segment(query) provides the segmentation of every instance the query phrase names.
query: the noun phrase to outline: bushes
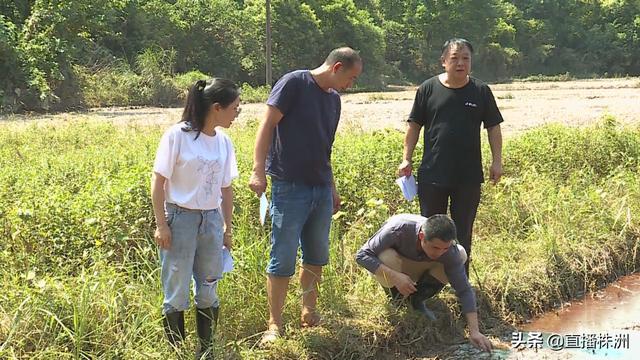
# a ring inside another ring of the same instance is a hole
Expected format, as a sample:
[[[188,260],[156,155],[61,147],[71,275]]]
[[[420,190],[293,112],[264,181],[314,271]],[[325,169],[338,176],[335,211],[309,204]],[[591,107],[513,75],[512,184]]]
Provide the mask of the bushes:
[[[241,87],[241,98],[243,103],[259,103],[266,102],[270,92],[271,88],[270,86],[261,86],[253,87],[246,83],[243,83]]]
[[[147,79],[132,70],[125,64],[117,63],[108,67],[92,72],[85,68],[75,65],[73,69],[74,75],[78,80],[78,86],[82,89],[80,98],[86,107],[125,106],[142,106],[146,105],[165,106],[181,106],[186,98],[189,88],[199,79],[209,79],[213,76],[197,71],[174,75],[175,77],[153,75],[147,74]],[[266,86],[252,87],[245,83],[241,85],[242,103],[265,102],[269,94],[270,88]]]
[[[141,93],[141,97],[146,104],[162,106],[167,106],[175,104],[179,96],[180,92],[176,87],[172,79],[175,62],[176,54],[175,50],[164,50],[160,48],[148,48],[138,55],[136,62],[136,66],[137,72],[140,76],[141,83],[138,89]]]
[[[344,45],[360,50],[366,67],[357,84],[362,88],[378,89],[390,82],[418,82],[442,70],[438,62],[441,44],[450,36],[468,36],[478,51],[473,71],[485,80],[505,79],[539,73],[534,79],[556,74],[572,74],[551,77],[556,79],[613,74],[638,74],[640,70],[640,40],[637,14],[640,8],[637,1],[568,1],[524,2],[459,0],[455,8],[445,1],[394,1],[334,0],[312,1],[274,0],[271,4],[272,16],[273,74],[275,79],[291,69],[317,67],[332,48]],[[266,11],[264,0],[219,0],[203,1],[181,0],[102,0],[16,0],[0,2],[3,27],[0,43],[5,48],[0,58],[18,62],[18,66],[12,67],[10,91],[0,83],[4,100],[3,111],[36,110],[59,110],[78,106],[75,82],[71,70],[74,65],[90,69],[88,73],[104,69],[115,59],[124,62],[146,81],[148,76],[136,67],[138,55],[155,48],[173,54],[173,67],[165,75],[197,69],[206,73],[256,85],[265,83],[265,58],[264,54]],[[143,92],[144,104],[166,106],[175,102],[176,89],[166,79],[155,76],[141,88],[128,89],[127,93]]]
[[[92,72],[85,68],[80,66],[74,66],[74,71],[83,90],[81,94],[85,105],[89,107],[119,106],[128,105],[140,105],[144,104],[139,89],[141,82],[141,77],[129,69],[126,64],[117,64],[110,67],[102,69]]]
[[[18,42],[17,41],[16,26],[0,14],[0,73],[4,74],[0,79],[0,112],[12,112],[17,106],[16,96],[19,95],[14,92],[17,84],[24,81],[21,75],[21,63],[17,49]]]
[[[176,75],[174,79],[175,86],[181,91],[188,91],[192,85],[193,86],[196,81],[203,79],[207,79],[211,78],[211,76],[196,70],[185,73]]]

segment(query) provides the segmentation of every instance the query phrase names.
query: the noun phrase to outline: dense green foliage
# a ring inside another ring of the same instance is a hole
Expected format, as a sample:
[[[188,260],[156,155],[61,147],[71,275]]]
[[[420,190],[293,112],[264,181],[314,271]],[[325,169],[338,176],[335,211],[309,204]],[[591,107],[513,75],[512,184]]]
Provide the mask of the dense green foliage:
[[[254,86],[264,84],[265,0],[61,0],[2,0],[0,7],[0,111],[59,109],[87,106],[156,104],[167,105],[176,103],[185,89],[171,80],[176,75],[196,70],[211,75],[227,77]],[[418,82],[439,71],[440,46],[448,37],[459,36],[467,38],[476,46],[475,75],[488,80],[537,75],[572,74],[576,76],[640,74],[640,1],[635,0],[351,0],[272,0],[273,59],[275,79],[290,69],[312,67],[319,64],[330,49],[345,44],[360,50],[367,66],[358,86],[376,87],[389,83]]]
[[[149,197],[150,170],[162,128],[158,126],[115,125],[90,119],[78,119],[56,124],[4,124],[0,129],[0,272],[0,358],[50,358],[159,359],[172,357],[164,343],[160,320],[161,293],[155,247],[151,238],[154,224]],[[475,231],[472,281],[478,292],[485,331],[493,335],[504,334],[504,327],[640,267],[640,130],[618,128],[611,118],[600,125],[584,129],[549,126],[536,129],[505,142],[505,176],[499,185],[485,185]],[[446,291],[432,305],[444,316],[436,326],[404,320],[412,314],[388,308],[381,288],[354,262],[354,253],[391,213],[419,211],[416,203],[404,202],[394,182],[394,171],[401,153],[402,133],[395,131],[339,134],[333,154],[335,174],[345,206],[335,217],[331,238],[331,257],[321,288],[324,325],[316,330],[299,331],[296,320],[299,309],[299,290],[290,291],[285,310],[289,336],[268,353],[254,348],[266,322],[265,271],[269,251],[268,226],[260,227],[257,217],[258,200],[247,188],[255,126],[235,127],[229,132],[236,146],[241,176],[235,183],[235,208],[234,229],[236,269],[221,282],[222,315],[217,350],[229,358],[272,359],[425,357],[436,343],[461,341],[459,313],[453,293]],[[196,336],[191,335],[183,353],[191,359]],[[190,312],[188,330],[194,331]]]

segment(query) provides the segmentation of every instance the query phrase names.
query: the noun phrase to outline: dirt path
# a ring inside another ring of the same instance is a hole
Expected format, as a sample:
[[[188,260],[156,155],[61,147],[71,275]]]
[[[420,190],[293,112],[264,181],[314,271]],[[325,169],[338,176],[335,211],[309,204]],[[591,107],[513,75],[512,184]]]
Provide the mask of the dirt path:
[[[504,117],[503,132],[507,135],[517,134],[527,129],[547,123],[556,122],[573,126],[581,126],[594,123],[605,114],[611,114],[620,122],[626,124],[640,124],[640,77],[627,79],[604,79],[561,82],[524,82],[491,85],[495,97]],[[391,128],[403,130],[405,125],[403,121],[409,114],[415,94],[415,87],[392,92],[357,93],[343,95],[343,109],[340,130],[357,129],[367,131]],[[157,124],[170,124],[179,120],[181,112],[180,108],[149,108],[136,109],[116,108],[93,109],[83,113],[65,113],[52,115],[10,116],[0,117],[0,121],[19,122],[29,122],[33,120],[45,120],[64,121],[90,116],[120,123]],[[265,104],[244,104],[238,120],[239,124],[262,119]]]
[[[621,80],[593,80],[560,82],[496,84],[491,86],[496,100],[505,120],[502,131],[507,134],[519,133],[529,128],[552,122],[557,122],[574,126],[580,126],[593,123],[606,114],[611,114],[623,123],[640,123],[640,108],[635,104],[640,104],[640,78]],[[404,125],[402,121],[409,115],[415,94],[415,88],[408,91],[395,92],[350,94],[343,97],[343,127],[353,127],[365,129],[379,129],[387,127],[403,129]]]

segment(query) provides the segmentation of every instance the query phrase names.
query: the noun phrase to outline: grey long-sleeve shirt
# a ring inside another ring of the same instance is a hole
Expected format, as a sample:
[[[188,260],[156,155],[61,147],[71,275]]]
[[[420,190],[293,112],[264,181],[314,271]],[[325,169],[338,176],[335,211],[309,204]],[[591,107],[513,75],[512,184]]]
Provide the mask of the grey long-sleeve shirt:
[[[424,252],[418,244],[418,235],[421,225],[425,218],[419,215],[409,214],[399,214],[391,217],[383,225],[359,250],[356,255],[356,262],[372,273],[376,272],[381,263],[378,256],[385,249],[392,248],[400,255],[414,261],[435,261],[443,264],[445,273],[460,302],[463,313],[476,312],[475,294],[469,283],[457,246],[452,246],[442,255],[437,259],[430,259]]]

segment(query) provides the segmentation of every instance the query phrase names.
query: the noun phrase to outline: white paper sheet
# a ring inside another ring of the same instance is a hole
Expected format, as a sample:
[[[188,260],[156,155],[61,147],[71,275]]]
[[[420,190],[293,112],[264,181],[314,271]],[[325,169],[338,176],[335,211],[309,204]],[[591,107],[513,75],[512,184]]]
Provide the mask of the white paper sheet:
[[[266,193],[263,193],[260,198],[260,221],[261,225],[264,225],[268,208],[269,207],[269,203],[266,197]]]
[[[417,189],[417,184],[415,179],[413,175],[407,176],[409,177],[403,176],[395,180],[400,188],[405,199],[411,202],[417,194],[418,190]]]
[[[234,268],[234,261],[229,250],[225,247],[223,245],[223,273],[231,272]]]

